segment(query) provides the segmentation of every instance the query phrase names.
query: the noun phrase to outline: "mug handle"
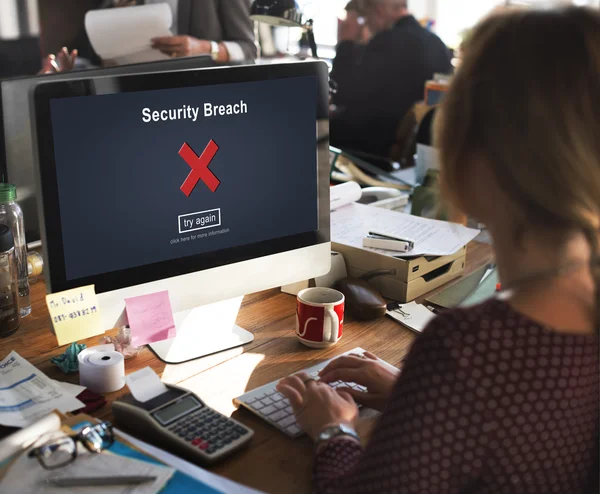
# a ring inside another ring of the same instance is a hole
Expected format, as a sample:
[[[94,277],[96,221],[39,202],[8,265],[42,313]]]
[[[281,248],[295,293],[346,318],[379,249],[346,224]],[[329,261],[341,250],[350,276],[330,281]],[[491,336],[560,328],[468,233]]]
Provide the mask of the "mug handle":
[[[339,329],[339,318],[336,312],[331,308],[325,308],[325,312],[330,319],[330,324],[331,322],[330,329],[331,331],[329,337],[329,343],[335,343],[338,341]]]

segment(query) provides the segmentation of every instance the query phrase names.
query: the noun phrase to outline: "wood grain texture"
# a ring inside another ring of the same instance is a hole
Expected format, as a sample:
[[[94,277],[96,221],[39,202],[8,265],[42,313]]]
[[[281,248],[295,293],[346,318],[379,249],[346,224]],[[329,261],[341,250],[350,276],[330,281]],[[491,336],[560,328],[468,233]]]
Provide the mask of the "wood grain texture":
[[[321,350],[309,349],[298,342],[294,335],[295,317],[295,298],[274,289],[246,296],[236,323],[256,335],[254,341],[248,345],[182,364],[167,365],[159,361],[147,347],[136,357],[125,362],[127,373],[149,366],[159,374],[164,382],[178,385],[193,391],[211,406],[251,427],[256,433],[249,447],[209,470],[236,481],[267,492],[282,493],[310,493],[310,475],[313,446],[307,438],[290,439],[244,409],[236,410],[232,403],[233,398],[247,391],[359,346],[374,353],[391,364],[399,367],[416,335],[388,318],[367,322],[359,322],[349,318],[345,321],[343,338],[332,348]],[[65,375],[49,362],[51,357],[63,353],[66,347],[59,347],[53,334],[45,301],[45,285],[41,282],[32,286],[32,315],[23,320],[20,328],[15,334],[0,341],[0,358],[15,350],[52,378],[78,383],[78,374]],[[468,247],[466,275],[492,259],[492,251],[489,245],[472,242]],[[109,403],[127,392],[126,388],[107,395],[108,405],[94,414],[98,419],[113,420]],[[100,336],[82,341],[89,346],[98,345]]]

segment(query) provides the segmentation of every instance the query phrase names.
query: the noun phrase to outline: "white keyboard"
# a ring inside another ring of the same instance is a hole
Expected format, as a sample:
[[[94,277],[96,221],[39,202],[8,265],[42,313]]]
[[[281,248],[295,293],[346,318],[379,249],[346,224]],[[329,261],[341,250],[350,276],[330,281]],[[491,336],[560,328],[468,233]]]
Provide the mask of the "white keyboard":
[[[236,398],[233,400],[234,404],[243,406],[257,415],[286,434],[294,438],[302,435],[303,431],[297,423],[289,401],[280,393],[275,388],[279,381],[273,381]],[[329,362],[338,357],[333,358],[316,365],[302,370],[312,377],[318,377],[319,371],[323,369]],[[355,383],[347,383],[340,381],[329,383],[332,387],[337,388],[342,386],[349,387],[362,391],[366,391],[366,388]],[[356,354],[360,355],[366,351],[361,348],[356,348],[340,355]]]

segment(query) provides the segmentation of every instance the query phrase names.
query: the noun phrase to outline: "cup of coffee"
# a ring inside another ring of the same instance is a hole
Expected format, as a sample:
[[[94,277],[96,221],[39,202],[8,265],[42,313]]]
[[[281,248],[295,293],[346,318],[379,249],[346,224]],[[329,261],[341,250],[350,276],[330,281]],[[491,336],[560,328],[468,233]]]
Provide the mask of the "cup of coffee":
[[[340,292],[330,288],[317,287],[304,289],[297,294],[296,335],[303,344],[313,348],[324,348],[337,343],[342,336],[343,327],[345,296]]]

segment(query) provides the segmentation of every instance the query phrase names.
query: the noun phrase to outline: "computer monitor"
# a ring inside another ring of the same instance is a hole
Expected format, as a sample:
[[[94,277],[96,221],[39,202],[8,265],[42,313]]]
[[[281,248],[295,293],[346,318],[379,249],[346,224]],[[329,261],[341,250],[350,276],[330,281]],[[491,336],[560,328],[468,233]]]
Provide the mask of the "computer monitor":
[[[210,56],[181,58],[157,62],[84,70],[78,71],[1,80],[0,85],[0,178],[17,186],[17,199],[24,213],[27,242],[34,242],[40,240],[40,235],[37,211],[37,200],[33,170],[34,150],[31,134],[30,111],[30,92],[37,84],[48,81],[74,80],[83,78],[194,69],[214,66],[215,63]]]
[[[168,290],[177,326],[177,338],[151,346],[165,362],[180,362],[252,341],[252,335],[244,330],[218,327],[225,317],[208,320],[205,312],[195,307],[322,275],[330,270],[328,139],[319,136],[327,126],[328,76],[325,62],[304,63],[208,69],[137,76],[107,77],[41,84],[34,91],[41,194],[42,237],[47,263],[46,277],[48,290],[56,292],[94,283],[106,325],[111,328],[123,311],[125,298]]]

